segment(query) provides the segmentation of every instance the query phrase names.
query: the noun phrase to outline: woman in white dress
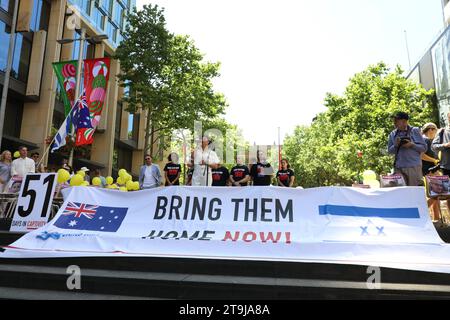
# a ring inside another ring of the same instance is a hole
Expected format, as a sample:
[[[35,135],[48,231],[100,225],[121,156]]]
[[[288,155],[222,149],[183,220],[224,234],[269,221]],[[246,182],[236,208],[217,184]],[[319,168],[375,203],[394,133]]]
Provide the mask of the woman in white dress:
[[[207,137],[203,137],[201,145],[194,152],[194,157],[193,161],[188,166],[194,168],[192,179],[192,186],[212,186],[212,169],[216,169],[220,162],[216,153],[211,147],[211,140]]]

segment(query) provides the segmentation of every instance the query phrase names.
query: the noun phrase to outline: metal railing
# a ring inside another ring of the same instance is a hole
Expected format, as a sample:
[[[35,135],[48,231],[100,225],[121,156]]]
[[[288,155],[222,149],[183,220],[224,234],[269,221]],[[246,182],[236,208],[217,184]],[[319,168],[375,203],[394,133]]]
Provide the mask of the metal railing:
[[[4,232],[9,230],[17,205],[18,198],[18,194],[2,193],[4,194],[0,194],[0,231]],[[55,197],[52,202],[49,220],[50,222],[54,218],[61,207],[64,201],[62,198]]]

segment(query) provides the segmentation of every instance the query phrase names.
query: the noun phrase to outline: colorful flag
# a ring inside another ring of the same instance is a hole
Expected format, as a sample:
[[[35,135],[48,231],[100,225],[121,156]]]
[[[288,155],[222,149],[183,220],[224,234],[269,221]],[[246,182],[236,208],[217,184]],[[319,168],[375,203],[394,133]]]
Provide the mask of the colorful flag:
[[[55,137],[54,142],[51,147],[51,153],[60,148],[66,144],[66,137],[68,136],[70,128],[71,120],[70,122],[70,117],[66,117],[62,125],[58,131]]]
[[[54,226],[62,229],[81,230],[108,232],[116,232],[120,227],[126,215],[128,210],[127,208],[107,207],[74,202],[68,202],[62,214],[54,224]]]
[[[78,62],[75,59],[74,61],[56,62],[53,63],[53,68],[54,70],[61,88],[61,93],[64,105],[65,111],[65,117],[69,114],[75,100],[76,82],[76,74]]]
[[[86,99],[89,110],[91,122],[91,127],[80,130],[80,134],[77,133],[77,146],[87,144],[92,144],[93,140],[93,134],[100,121],[103,108],[106,97],[107,87],[108,79],[109,81],[110,58],[101,58],[97,59],[90,59],[84,60],[84,86],[86,94]]]
[[[76,141],[75,145],[77,146],[89,144],[92,144],[93,140],[93,134],[95,130],[92,125],[89,109],[87,104],[85,92],[84,92],[76,102],[71,112],[71,117],[74,128],[76,135]]]

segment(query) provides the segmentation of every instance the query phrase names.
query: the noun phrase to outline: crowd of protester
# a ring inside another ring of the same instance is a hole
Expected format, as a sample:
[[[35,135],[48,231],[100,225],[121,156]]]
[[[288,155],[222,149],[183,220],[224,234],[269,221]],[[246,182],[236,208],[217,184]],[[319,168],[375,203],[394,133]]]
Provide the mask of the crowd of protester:
[[[394,124],[395,128],[389,136],[388,149],[389,153],[394,155],[394,174],[401,174],[404,178],[407,186],[423,186],[426,180],[423,177],[440,175],[443,176],[450,176],[450,131],[449,127],[439,129],[437,125],[433,123],[427,123],[421,128],[412,127],[409,123],[410,118],[408,114],[403,112],[398,112],[394,117]],[[439,222],[442,217],[440,207],[440,200],[446,197],[430,197],[428,200],[428,206],[434,222]],[[447,207],[450,213],[450,200],[447,200]],[[450,112],[447,116],[450,124]]]
[[[274,170],[268,161],[264,152],[259,151],[255,162],[248,165],[244,164],[244,157],[240,156],[236,157],[236,164],[230,170],[225,165],[221,163],[216,153],[211,146],[211,142],[208,137],[204,137],[199,147],[192,153],[191,158],[187,165],[188,169],[185,181],[185,185],[190,186],[235,187],[243,187],[251,185],[256,186],[268,186],[273,184],[282,187],[294,187],[295,183],[295,175],[287,159],[281,159],[281,167],[275,175]],[[179,162],[179,156],[175,153],[171,153],[168,158],[162,174],[158,165],[154,164],[150,155],[145,156],[145,164],[140,168],[139,183],[141,189],[146,189],[158,187],[162,184],[164,177],[164,186],[170,186],[181,185],[180,180],[182,173],[182,168]]]

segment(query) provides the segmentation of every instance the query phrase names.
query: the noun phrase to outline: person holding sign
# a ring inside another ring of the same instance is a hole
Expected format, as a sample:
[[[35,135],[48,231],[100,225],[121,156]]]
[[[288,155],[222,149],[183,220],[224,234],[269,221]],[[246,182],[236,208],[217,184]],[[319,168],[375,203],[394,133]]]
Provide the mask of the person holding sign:
[[[290,167],[289,163],[287,159],[282,159],[281,162],[281,170],[278,171],[276,175],[277,177],[278,186],[283,187],[287,187],[292,188],[294,185],[295,180],[295,176],[294,171],[290,169]]]
[[[194,168],[192,179],[192,186],[212,186],[212,169],[216,169],[220,161],[217,155],[211,146],[212,142],[209,138],[205,136],[201,141],[201,145],[195,150],[193,162],[191,162],[188,166]]]

